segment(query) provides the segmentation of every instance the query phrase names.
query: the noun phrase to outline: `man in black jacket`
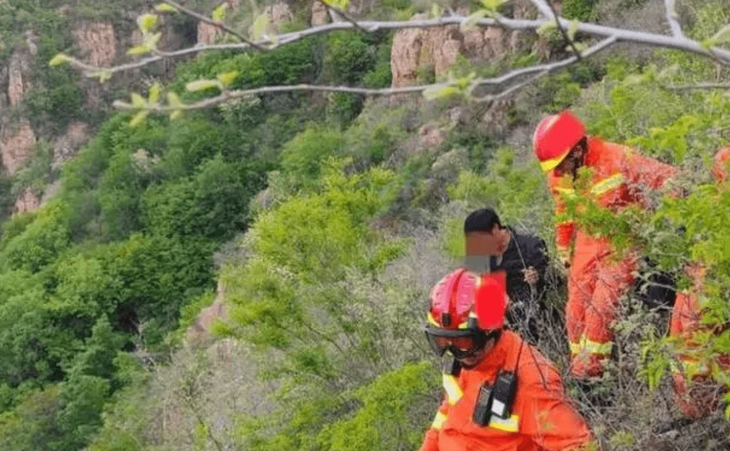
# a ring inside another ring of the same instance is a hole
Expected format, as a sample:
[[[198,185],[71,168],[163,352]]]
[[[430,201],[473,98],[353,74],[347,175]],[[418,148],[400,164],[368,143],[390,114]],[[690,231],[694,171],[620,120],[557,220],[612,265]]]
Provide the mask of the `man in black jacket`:
[[[545,303],[546,282],[550,262],[545,241],[537,236],[518,232],[512,228],[503,226],[496,212],[488,207],[471,212],[464,222],[464,230],[466,245],[466,265],[468,269],[477,272],[504,270],[507,276],[507,292],[510,299],[507,320],[511,326],[534,342],[539,339],[538,322],[544,319],[555,320]]]

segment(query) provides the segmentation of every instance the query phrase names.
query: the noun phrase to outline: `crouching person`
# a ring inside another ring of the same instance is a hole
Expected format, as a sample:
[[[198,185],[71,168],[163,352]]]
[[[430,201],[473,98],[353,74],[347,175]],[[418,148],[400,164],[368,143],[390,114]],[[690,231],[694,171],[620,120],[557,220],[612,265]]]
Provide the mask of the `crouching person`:
[[[718,408],[727,388],[716,382],[712,376],[712,366],[717,365],[717,371],[730,372],[730,355],[720,355],[710,360],[702,359],[703,349],[694,339],[696,334],[704,331],[721,333],[721,328],[713,330],[701,324],[703,312],[699,298],[702,292],[702,285],[705,269],[702,265],[695,263],[687,266],[686,271],[693,283],[693,287],[678,294],[670,322],[670,336],[676,338],[681,342],[676,361],[672,365],[672,372],[676,403],[681,413],[687,418],[696,419],[705,417]]]
[[[730,369],[730,355],[724,354],[714,356],[710,359],[706,358],[707,350],[703,350],[695,336],[704,333],[721,334],[728,326],[726,325],[711,327],[702,323],[703,309],[702,301],[706,268],[701,262],[694,262],[686,265],[685,272],[692,284],[689,289],[681,291],[677,295],[671,318],[669,335],[678,341],[679,349],[672,370],[675,399],[681,413],[687,418],[698,419],[707,416],[718,407],[728,388],[718,383],[712,375],[712,367],[716,366],[715,370],[726,374]],[[716,152],[712,174],[719,189],[728,189],[728,164],[730,160],[730,147],[725,147]],[[718,205],[722,205],[719,198]]]
[[[516,333],[503,328],[506,299],[503,286],[495,282],[494,274],[477,275],[460,268],[446,276],[432,289],[426,334],[432,348],[437,355],[442,356],[447,353],[454,358],[451,365],[446,365],[443,376],[444,399],[422,444],[421,451],[439,451],[491,449],[506,451],[553,450],[577,450],[598,449],[584,420],[572,406],[564,391],[562,379],[555,367],[537,350]]]

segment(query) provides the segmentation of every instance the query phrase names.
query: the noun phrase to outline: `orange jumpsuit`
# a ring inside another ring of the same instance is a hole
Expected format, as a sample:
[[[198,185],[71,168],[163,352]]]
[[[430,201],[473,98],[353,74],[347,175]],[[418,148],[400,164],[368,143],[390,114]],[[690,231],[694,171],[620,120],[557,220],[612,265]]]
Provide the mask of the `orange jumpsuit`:
[[[555,367],[535,349],[514,332],[504,330],[496,345],[479,365],[472,369],[462,369],[458,377],[444,375],[445,398],[425,438],[421,451],[487,450],[498,451],[579,450],[591,441],[591,434],[584,420],[568,402],[564,394],[562,380]],[[517,388],[510,419],[504,419],[492,415],[488,426],[481,426],[471,421],[480,387],[485,381],[493,384],[500,370],[512,370],[517,367]]]
[[[571,375],[577,379],[602,376],[604,365],[611,353],[613,338],[612,324],[620,299],[634,283],[633,273],[637,268],[637,256],[634,252],[628,257],[618,261],[611,259],[612,250],[609,237],[591,236],[580,229],[571,221],[556,224],[556,243],[559,253],[566,257],[572,255],[572,259],[568,282],[568,300],[566,306],[566,322],[572,358]],[[589,137],[584,164],[592,170],[591,186],[582,195],[588,195],[604,207],[616,211],[630,205],[638,204],[648,208],[647,190],[657,190],[677,172],[674,167],[637,154],[627,147],[605,142],[597,138]],[[562,214],[565,210],[564,197],[575,193],[571,176],[559,178],[553,171],[548,177],[549,187],[555,198],[556,212]]]
[[[705,362],[701,362],[692,356],[693,351],[699,349],[693,338],[695,332],[702,330],[701,324],[702,312],[698,297],[702,291],[702,281],[705,269],[697,264],[689,266],[687,272],[694,283],[694,288],[677,293],[677,295],[670,322],[670,336],[682,339],[683,348],[689,352],[681,353],[677,356],[678,364],[673,365],[673,382],[675,393],[675,399],[682,414],[693,419],[704,417],[717,408],[721,398],[721,387],[711,381],[710,365]],[[717,358],[716,362],[722,370],[726,371],[730,370],[730,356],[722,355]],[[687,384],[688,377],[693,383]]]

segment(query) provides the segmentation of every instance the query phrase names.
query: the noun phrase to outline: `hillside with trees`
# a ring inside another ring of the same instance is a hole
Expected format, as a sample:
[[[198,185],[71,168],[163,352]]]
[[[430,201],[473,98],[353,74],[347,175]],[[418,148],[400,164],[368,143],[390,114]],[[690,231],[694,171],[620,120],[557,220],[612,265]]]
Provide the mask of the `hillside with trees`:
[[[628,210],[614,217],[579,198],[568,212],[587,228],[610,233],[620,249],[638,246],[657,266],[641,272],[663,271],[677,275],[681,289],[689,284],[681,271],[687,260],[701,259],[707,264],[707,323],[726,324],[730,319],[730,190],[713,185],[709,167],[715,150],[730,143],[727,46],[730,3],[726,0],[678,0],[666,3],[658,0],[566,0],[551,3],[570,26],[519,28],[480,26],[478,20],[550,20],[540,1],[412,2],[398,0],[335,2],[161,2],[9,1],[0,4],[3,99],[0,271],[0,448],[19,451],[312,450],[417,450],[439,404],[440,368],[423,334],[429,289],[463,259],[463,217],[474,208],[494,206],[506,223],[540,234],[553,249],[555,213],[545,180],[532,152],[532,133],[541,118],[569,107],[586,122],[589,132],[677,166],[684,197],[656,199],[656,211]],[[567,386],[605,450],[726,449],[730,443],[725,407],[700,421],[683,421],[674,406],[669,372],[674,347],[667,335],[668,307],[645,305],[637,289],[625,302],[616,340],[618,354],[601,389],[612,402],[600,407],[571,384]],[[564,372],[568,364],[564,326],[542,323],[539,347]],[[672,45],[650,44],[591,34],[593,24],[675,37]],[[359,24],[446,20],[475,13],[471,23],[368,29]],[[565,304],[564,272],[555,264],[549,302],[560,316]],[[730,331],[706,338],[706,357],[730,352]],[[483,81],[522,70],[527,77],[494,86]],[[714,376],[728,384],[730,375],[714,367]],[[97,49],[110,42],[115,54]]]

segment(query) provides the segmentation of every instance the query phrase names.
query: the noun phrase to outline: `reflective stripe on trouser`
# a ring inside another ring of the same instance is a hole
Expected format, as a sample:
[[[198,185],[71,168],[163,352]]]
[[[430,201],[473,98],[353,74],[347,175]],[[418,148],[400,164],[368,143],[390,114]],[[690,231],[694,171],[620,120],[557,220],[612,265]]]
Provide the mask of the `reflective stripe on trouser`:
[[[636,267],[636,256],[632,255],[619,261],[611,259],[612,251],[607,240],[593,238],[579,231],[576,243],[576,255],[570,275],[568,291],[569,297],[566,306],[566,323],[573,362],[572,373],[574,377],[601,377],[606,356],[610,355],[613,338],[613,325],[621,298],[630,289],[634,278],[632,273]]]
[[[602,343],[589,340],[586,335],[583,335],[578,342],[570,343],[571,356],[575,356],[582,353],[596,354],[604,356],[608,356],[611,355],[613,343],[609,342]]]
[[[697,376],[708,376],[711,371],[709,365],[694,359],[684,357],[679,359],[679,361],[670,361],[670,368],[673,373],[680,373],[685,375],[691,379]]]

